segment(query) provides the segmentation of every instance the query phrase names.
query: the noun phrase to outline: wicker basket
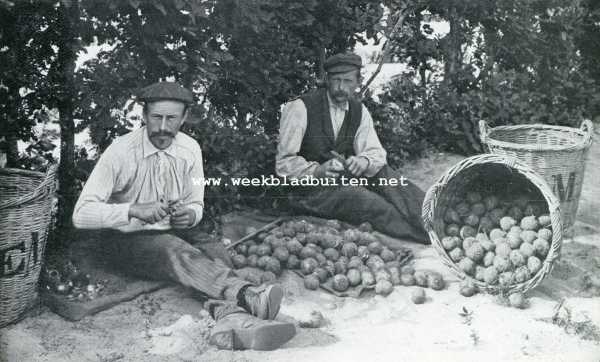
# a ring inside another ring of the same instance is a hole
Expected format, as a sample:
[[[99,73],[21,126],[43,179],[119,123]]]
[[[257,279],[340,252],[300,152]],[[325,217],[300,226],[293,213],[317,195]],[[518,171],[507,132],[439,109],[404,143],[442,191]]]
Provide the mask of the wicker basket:
[[[46,173],[36,172],[17,169],[0,169],[0,228],[1,232],[0,237],[0,328],[19,319],[23,313],[33,302],[37,294],[38,280],[42,264],[46,240],[51,220],[52,202],[52,196],[55,189],[55,180],[56,166],[52,165]]]
[[[586,155],[592,142],[593,128],[592,122],[585,120],[579,129],[568,127],[534,124],[495,127],[490,129],[484,121],[480,121],[481,142],[486,145],[491,153],[514,156],[527,164],[536,172],[544,178],[560,201],[565,234],[572,234],[572,227],[575,221],[584,175]]]
[[[559,257],[562,240],[562,225],[560,207],[558,200],[544,179],[525,164],[514,157],[490,154],[484,154],[465,159],[451,168],[427,191],[423,205],[422,214],[423,221],[433,246],[440,256],[443,262],[461,279],[469,279],[483,291],[493,294],[504,293],[524,292],[535,287],[551,272],[554,260]],[[545,205],[550,216],[553,234],[549,250],[540,270],[527,281],[506,286],[490,285],[477,280],[466,274],[454,263],[445,250],[441,242],[445,234],[444,216],[448,208],[456,202],[456,196],[470,190],[477,190],[485,192],[502,192],[508,195],[517,190],[524,192],[533,200],[537,200]]]

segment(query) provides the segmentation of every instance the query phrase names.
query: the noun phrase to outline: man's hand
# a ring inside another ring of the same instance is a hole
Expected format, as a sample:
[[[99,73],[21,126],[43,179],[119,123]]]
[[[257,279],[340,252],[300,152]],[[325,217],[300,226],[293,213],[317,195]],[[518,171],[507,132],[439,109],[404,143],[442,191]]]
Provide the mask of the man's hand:
[[[176,209],[171,215],[170,223],[173,228],[180,229],[189,228],[195,222],[196,214],[194,210],[186,207],[182,207]]]
[[[139,219],[147,223],[153,224],[165,218],[168,214],[168,206],[166,203],[156,202],[150,203],[140,203],[131,205],[129,211],[129,218],[134,217]]]
[[[317,167],[314,173],[314,177],[319,178],[337,178],[342,171],[344,171],[344,167],[342,163],[335,159],[330,159]]]
[[[346,159],[346,166],[352,175],[357,176],[357,177],[362,175],[367,169],[369,165],[369,162],[367,158],[363,157],[352,156]]]

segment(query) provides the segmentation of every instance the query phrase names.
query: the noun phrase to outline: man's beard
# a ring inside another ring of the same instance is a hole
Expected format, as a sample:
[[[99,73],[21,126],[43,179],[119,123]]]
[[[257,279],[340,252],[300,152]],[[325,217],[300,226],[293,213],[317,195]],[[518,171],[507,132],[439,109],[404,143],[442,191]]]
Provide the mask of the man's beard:
[[[342,105],[343,105],[348,101],[349,97],[347,93],[343,92],[336,92],[332,94],[331,93],[331,98],[334,103],[341,106]]]
[[[151,141],[156,148],[160,149],[165,149],[171,145],[174,139],[174,134],[170,132],[166,131],[160,131],[156,132],[153,132],[150,136]]]
[[[348,94],[345,92],[341,92],[335,92],[332,94],[333,98],[341,98],[346,99],[348,98]]]

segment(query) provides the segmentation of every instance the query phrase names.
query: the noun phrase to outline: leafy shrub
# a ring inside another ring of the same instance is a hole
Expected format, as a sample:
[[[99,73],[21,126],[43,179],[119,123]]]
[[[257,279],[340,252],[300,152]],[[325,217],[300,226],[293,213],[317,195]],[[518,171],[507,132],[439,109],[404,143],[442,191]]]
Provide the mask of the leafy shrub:
[[[201,144],[204,161],[204,172],[205,178],[221,178],[221,184],[217,186],[213,185],[205,187],[205,218],[207,222],[217,223],[217,217],[233,210],[249,204],[253,206],[269,207],[269,200],[264,198],[268,190],[264,187],[246,187],[233,185],[229,178],[249,178],[274,174],[274,167],[276,148],[276,139],[272,136],[267,135],[262,129],[240,129],[224,122],[214,120],[206,120],[186,131]]]
[[[461,92],[450,83],[438,82],[424,86],[414,83],[410,75],[389,83],[384,94],[380,96],[380,103],[370,102],[375,124],[384,145],[390,154],[389,161],[393,164],[401,160],[419,156],[426,147],[430,146],[439,150],[456,152],[467,155],[483,151],[478,128],[479,120],[484,120],[492,127],[504,125],[539,123],[575,127],[579,127],[583,119],[592,117],[590,111],[600,99],[592,81],[574,72],[569,74],[555,73],[544,79],[535,78],[529,74],[508,70],[497,73],[483,80],[481,84]]]

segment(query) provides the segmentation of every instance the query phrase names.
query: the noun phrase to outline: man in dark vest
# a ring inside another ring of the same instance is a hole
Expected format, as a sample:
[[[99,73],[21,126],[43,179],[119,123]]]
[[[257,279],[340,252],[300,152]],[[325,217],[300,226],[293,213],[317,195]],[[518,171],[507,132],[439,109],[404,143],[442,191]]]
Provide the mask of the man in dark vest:
[[[327,59],[324,65],[326,73],[326,89],[319,89],[283,105],[276,162],[276,171],[279,176],[298,181],[308,178],[317,178],[323,181],[319,186],[294,187],[292,194],[293,207],[302,212],[328,218],[335,218],[355,224],[369,221],[375,229],[394,237],[409,238],[422,243],[429,242],[421,220],[421,208],[424,197],[424,192],[386,164],[386,154],[375,131],[370,113],[354,95],[360,84],[361,58],[354,53],[335,54]],[[358,182],[367,181],[360,186],[351,186],[350,178]],[[342,156],[336,158],[335,153]]]

